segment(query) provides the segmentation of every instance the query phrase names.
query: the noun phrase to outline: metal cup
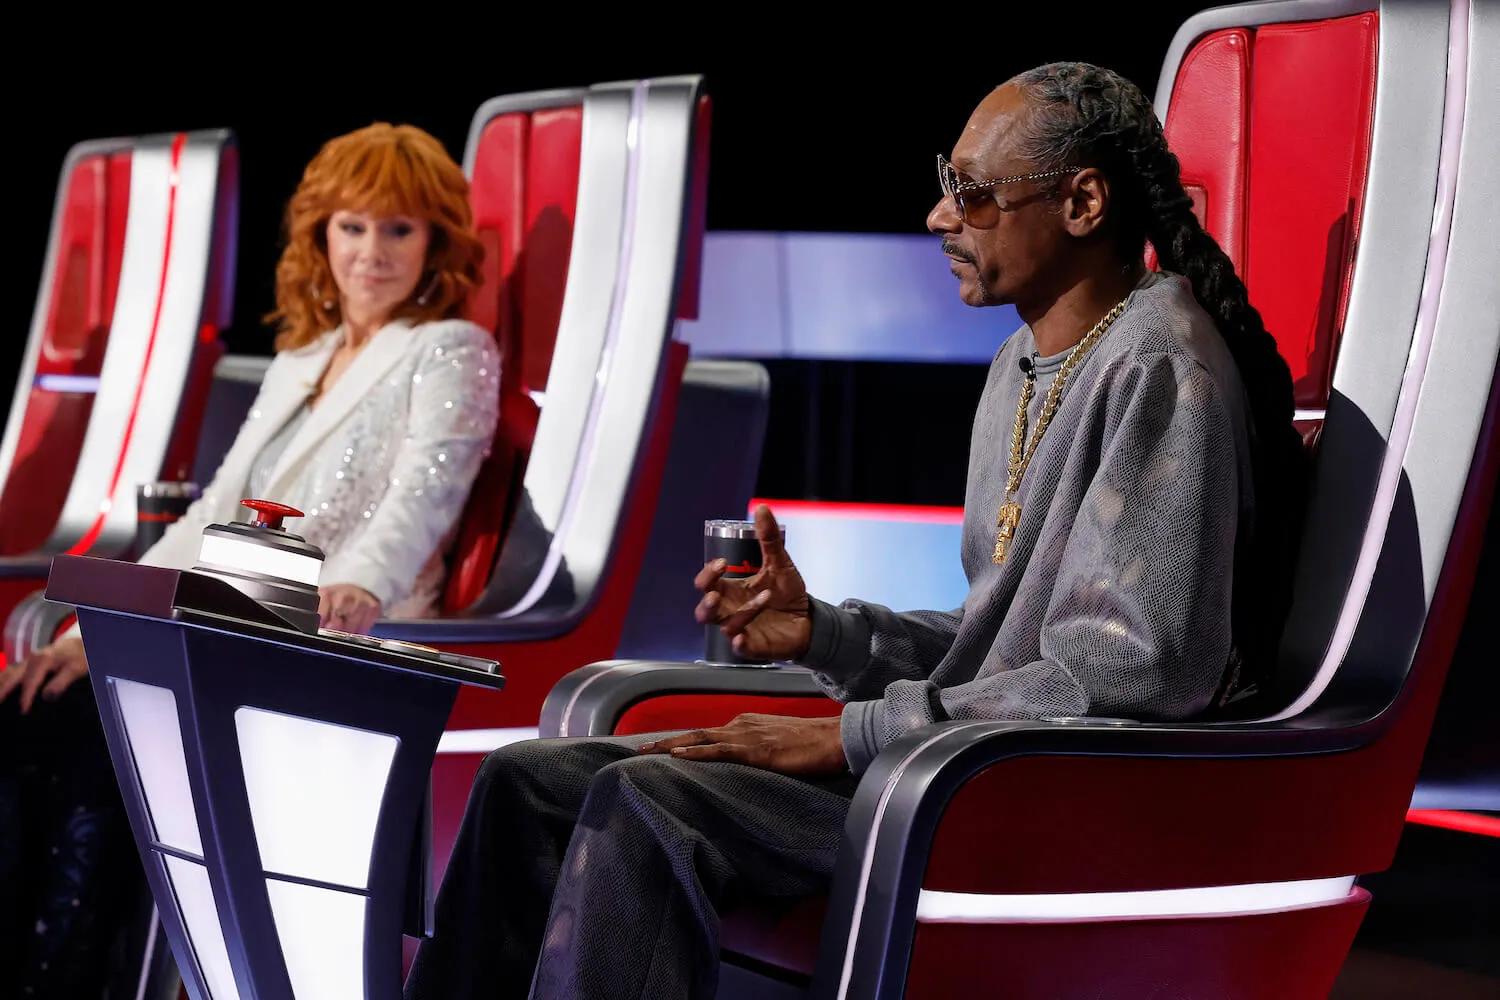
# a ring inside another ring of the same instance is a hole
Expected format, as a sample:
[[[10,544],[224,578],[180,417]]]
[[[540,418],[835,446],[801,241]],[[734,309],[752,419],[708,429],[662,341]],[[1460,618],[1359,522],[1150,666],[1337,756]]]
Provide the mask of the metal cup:
[[[705,562],[723,558],[727,567],[723,575],[724,579],[742,579],[755,575],[762,566],[762,551],[756,535],[754,522],[742,520],[709,520],[704,522],[704,542]],[[729,637],[725,636],[717,625],[709,624],[706,628],[706,648],[704,662],[713,665],[766,665],[764,660],[745,659],[734,652]],[[783,525],[781,532],[783,544],[785,540],[785,529]]]
[[[139,485],[137,492],[137,524],[135,550],[138,557],[146,551],[160,539],[170,524],[176,522],[199,495],[199,485],[189,482],[154,482]]]

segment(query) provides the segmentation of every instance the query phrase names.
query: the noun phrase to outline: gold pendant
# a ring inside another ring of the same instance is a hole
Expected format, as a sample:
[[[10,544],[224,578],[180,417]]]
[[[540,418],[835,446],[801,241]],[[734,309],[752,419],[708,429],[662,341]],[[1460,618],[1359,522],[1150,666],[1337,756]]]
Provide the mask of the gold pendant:
[[[1006,561],[1008,550],[1021,517],[1021,507],[1013,502],[1008,502],[999,507],[995,545],[991,561],[997,565],[1003,565]]]

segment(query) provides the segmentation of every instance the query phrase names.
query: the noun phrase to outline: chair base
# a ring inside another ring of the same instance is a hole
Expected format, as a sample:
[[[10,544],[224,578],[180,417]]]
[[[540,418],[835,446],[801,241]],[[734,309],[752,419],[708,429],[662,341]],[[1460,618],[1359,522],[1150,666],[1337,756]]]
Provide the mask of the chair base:
[[[1270,912],[1211,917],[1014,923],[920,923],[916,930],[905,995],[910,1000],[980,996],[1001,988],[1009,1000],[1041,1000],[1059,997],[1123,997],[1162,996],[1230,1000],[1326,1000],[1370,902],[1369,892],[1357,887],[1337,902]]]

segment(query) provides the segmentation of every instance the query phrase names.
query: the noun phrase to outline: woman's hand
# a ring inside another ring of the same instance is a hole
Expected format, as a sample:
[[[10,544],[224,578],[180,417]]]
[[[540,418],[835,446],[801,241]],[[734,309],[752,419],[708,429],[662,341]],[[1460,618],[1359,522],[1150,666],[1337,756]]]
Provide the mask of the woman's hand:
[[[346,583],[337,583],[319,588],[319,611],[321,627],[354,634],[367,634],[381,615],[382,610],[381,603],[374,595],[357,585]]]
[[[737,762],[786,774],[817,776],[847,772],[847,761],[842,747],[839,717],[809,719],[748,713],[738,716],[725,727],[693,731],[639,746],[640,753],[666,753],[682,759]]]
[[[742,579],[723,579],[727,563],[721,558],[706,564],[695,579],[695,586],[705,594],[694,611],[698,622],[717,625],[732,641],[732,647],[739,656],[772,660],[794,660],[807,651],[811,637],[808,594],[802,576],[785,552],[779,527],[768,507],[759,505],[754,515],[757,536],[762,550],[762,567],[755,575]]]
[[[71,637],[61,639],[32,653],[23,664],[12,665],[0,674],[0,702],[4,701],[16,687],[20,688],[19,712],[24,715],[29,712],[39,691],[43,700],[53,701],[75,682],[87,675],[88,666],[81,638]]]

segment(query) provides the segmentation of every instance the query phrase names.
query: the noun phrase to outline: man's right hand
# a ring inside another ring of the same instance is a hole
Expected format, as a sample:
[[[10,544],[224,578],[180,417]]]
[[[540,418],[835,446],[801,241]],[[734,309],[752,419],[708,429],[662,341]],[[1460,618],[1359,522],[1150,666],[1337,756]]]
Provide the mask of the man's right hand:
[[[87,676],[88,665],[81,639],[71,637],[61,639],[48,646],[33,652],[24,663],[11,665],[0,674],[0,702],[4,701],[16,688],[20,687],[19,710],[23,715],[29,712],[39,692],[44,700],[52,700],[59,696],[76,681]]]
[[[707,563],[695,579],[695,586],[705,594],[694,611],[698,622],[717,625],[731,640],[735,653],[743,657],[772,660],[795,660],[807,652],[811,638],[808,591],[798,570],[785,551],[779,526],[768,507],[759,505],[753,516],[762,553],[762,567],[755,575],[741,579],[724,579],[726,564],[722,558]]]

